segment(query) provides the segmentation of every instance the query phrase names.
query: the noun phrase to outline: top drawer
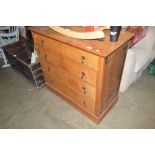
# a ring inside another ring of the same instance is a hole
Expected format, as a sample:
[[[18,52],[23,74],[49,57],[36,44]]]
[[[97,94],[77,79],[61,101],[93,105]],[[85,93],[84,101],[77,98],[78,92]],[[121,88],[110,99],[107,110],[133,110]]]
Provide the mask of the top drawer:
[[[38,34],[33,34],[34,38],[35,45],[36,43],[37,45],[35,46],[38,46],[46,51],[57,52],[55,53],[60,54],[71,59],[84,65],[92,69],[97,71],[98,69],[98,56],[95,55],[84,51],[74,47],[72,47],[61,42],[59,42],[53,39],[48,38]]]

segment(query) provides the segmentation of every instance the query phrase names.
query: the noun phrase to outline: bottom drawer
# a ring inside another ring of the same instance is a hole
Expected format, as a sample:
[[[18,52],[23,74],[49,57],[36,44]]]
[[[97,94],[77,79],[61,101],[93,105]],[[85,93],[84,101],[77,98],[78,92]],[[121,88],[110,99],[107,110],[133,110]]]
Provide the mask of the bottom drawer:
[[[46,82],[46,84],[55,90],[59,93],[67,98],[73,102],[79,105],[85,109],[86,110],[92,113],[95,113],[95,102],[91,99],[90,98],[80,94],[80,93],[67,86],[62,83],[61,82],[61,81],[55,79],[51,80],[47,78],[49,77],[45,76]]]

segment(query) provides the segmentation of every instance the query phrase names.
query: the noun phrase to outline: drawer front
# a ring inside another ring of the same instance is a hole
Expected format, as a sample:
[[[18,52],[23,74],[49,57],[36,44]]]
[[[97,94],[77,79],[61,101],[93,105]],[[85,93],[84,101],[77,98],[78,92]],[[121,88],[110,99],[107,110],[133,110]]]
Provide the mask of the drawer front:
[[[52,80],[57,79],[67,86],[72,88],[73,89],[86,96],[91,98],[94,102],[96,98],[96,88],[85,82],[80,79],[78,79],[69,74],[62,69],[57,67],[57,66],[54,65],[47,62],[45,63],[43,63],[43,70],[45,73],[45,78]]]
[[[41,54],[44,55],[40,60],[42,65],[42,60],[43,61],[46,61],[44,62],[43,63],[46,64],[46,62],[49,62],[54,65],[58,67],[58,69],[64,70],[63,71],[67,74],[73,77],[88,83],[93,86],[96,87],[96,78],[97,72],[84,66],[81,64],[71,60],[72,59],[70,59],[66,57],[64,57],[61,55],[54,53],[53,54],[49,52],[48,53],[44,53],[46,52],[40,50],[40,51],[45,54]]]
[[[69,87],[68,87],[62,83],[62,82],[57,79],[51,80],[47,78],[49,77],[46,77],[46,82],[47,80],[46,85],[48,85],[49,86],[61,94],[73,102],[83,108],[91,113],[95,113],[95,102],[89,98],[80,94],[80,93]]]
[[[98,56],[92,54],[79,49],[65,44],[49,38],[43,36],[38,34],[34,34],[35,42],[37,45],[35,46],[39,46],[39,48],[46,50],[44,51],[49,51],[51,53],[56,53],[63,56],[73,60],[86,66],[89,68],[96,70],[98,69]]]

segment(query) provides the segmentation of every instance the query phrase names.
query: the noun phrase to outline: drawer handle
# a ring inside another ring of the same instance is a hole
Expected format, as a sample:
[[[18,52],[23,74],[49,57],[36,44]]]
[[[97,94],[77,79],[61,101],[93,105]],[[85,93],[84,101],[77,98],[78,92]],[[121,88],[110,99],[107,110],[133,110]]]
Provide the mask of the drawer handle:
[[[81,79],[82,79],[87,75],[83,72],[82,71],[80,77],[81,75]]]
[[[41,47],[44,48],[44,40],[41,40]]]
[[[82,87],[82,89],[84,93],[85,95],[86,93],[86,88],[84,87]]]
[[[45,52],[44,58],[47,60],[47,54]]]
[[[81,56],[80,60],[83,65],[86,59],[86,57],[85,56]]]

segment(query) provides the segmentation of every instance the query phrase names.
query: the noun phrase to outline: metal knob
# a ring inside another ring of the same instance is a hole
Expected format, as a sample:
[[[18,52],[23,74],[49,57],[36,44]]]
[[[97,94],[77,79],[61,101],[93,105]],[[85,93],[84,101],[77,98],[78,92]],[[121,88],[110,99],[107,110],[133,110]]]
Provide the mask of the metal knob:
[[[82,71],[80,77],[81,75],[81,79],[82,79],[87,75],[83,72]]]
[[[84,87],[82,87],[82,89],[85,95],[86,91],[86,88]]]
[[[45,52],[44,58],[47,60],[47,54]]]
[[[83,65],[86,59],[86,57],[85,56],[81,56],[80,60]]]

